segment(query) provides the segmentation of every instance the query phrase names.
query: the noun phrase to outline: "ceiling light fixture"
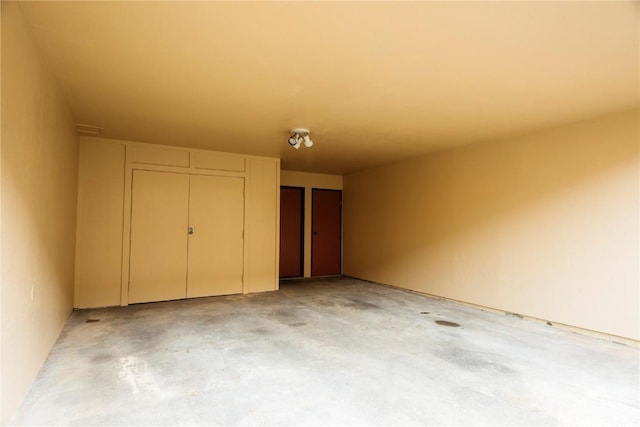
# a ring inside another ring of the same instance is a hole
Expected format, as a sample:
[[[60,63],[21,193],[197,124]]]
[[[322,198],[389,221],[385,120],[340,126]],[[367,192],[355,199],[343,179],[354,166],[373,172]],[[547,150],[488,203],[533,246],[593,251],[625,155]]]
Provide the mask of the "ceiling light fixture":
[[[300,128],[295,129],[291,130],[291,135],[288,140],[289,145],[296,149],[300,148],[303,143],[305,147],[309,148],[313,146],[313,141],[309,138],[310,132],[308,129]]]

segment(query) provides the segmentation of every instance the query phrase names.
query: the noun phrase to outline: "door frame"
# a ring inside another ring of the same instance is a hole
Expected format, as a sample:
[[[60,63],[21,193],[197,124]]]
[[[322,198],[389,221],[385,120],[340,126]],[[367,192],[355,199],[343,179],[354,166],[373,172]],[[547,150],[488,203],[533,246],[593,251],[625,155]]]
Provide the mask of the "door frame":
[[[165,168],[146,165],[142,167],[132,166],[128,174],[129,182],[125,189],[125,193],[128,197],[128,204],[126,208],[128,213],[128,225],[123,225],[123,235],[127,235],[126,244],[126,260],[124,257],[125,253],[123,249],[122,266],[123,281],[124,285],[121,289],[121,306],[140,303],[129,301],[131,280],[132,252],[133,216],[134,196],[134,177],[136,172],[148,172],[184,176],[188,178],[187,193],[187,227],[191,227],[191,178],[197,176],[217,178],[237,178],[242,180],[242,207],[243,211],[242,218],[242,262],[241,285],[241,294],[246,293],[247,262],[248,251],[246,230],[247,226],[246,201],[246,192],[247,178],[241,174],[235,173],[216,173],[219,171],[206,171],[202,173],[189,171],[169,170]],[[188,267],[190,240],[185,230],[187,241],[185,256],[187,260],[185,283],[185,296],[176,299],[198,298],[202,296],[189,296],[188,289]],[[153,300],[142,302],[158,302],[171,300]],[[205,296],[231,295],[225,293]],[[127,276],[125,282],[124,275],[125,271]]]
[[[343,250],[342,246],[343,244],[343,211],[342,207],[343,195],[343,189],[312,188],[311,195],[311,254],[310,263],[311,261],[310,272],[310,277],[332,277],[341,276],[343,271]],[[314,218],[313,211],[314,198],[313,196],[316,191],[325,191],[336,192],[340,193],[340,270],[338,275],[322,276],[313,276],[313,250],[314,228]]]
[[[240,177],[245,179],[245,206],[244,223],[245,237],[243,255],[244,260],[243,275],[243,294],[247,292],[248,263],[249,249],[247,234],[248,226],[248,217],[246,209],[247,203],[246,195],[248,190],[247,185],[248,172],[237,172],[213,170],[180,167],[172,166],[136,163],[132,159],[131,150],[126,150],[125,156],[125,176],[124,199],[124,206],[123,210],[124,214],[122,231],[121,278],[120,306],[125,306],[129,305],[129,287],[130,265],[131,241],[132,189],[133,172],[137,170],[148,171],[152,171],[190,175],[224,176],[231,177]],[[279,192],[277,194],[279,198]]]
[[[301,226],[300,235],[300,276],[292,276],[282,277],[279,275],[278,280],[284,280],[300,278],[304,278],[305,244],[305,205],[306,191],[305,187],[285,185],[281,185],[279,190],[286,189],[292,189],[301,191],[300,208],[301,215],[300,222],[300,228]],[[282,215],[280,213],[280,222],[281,224],[282,219]],[[281,249],[281,243],[279,246],[279,252]],[[281,193],[280,195],[280,204],[281,202]],[[282,228],[280,223],[280,230],[280,232]],[[279,259],[281,254],[279,253]]]

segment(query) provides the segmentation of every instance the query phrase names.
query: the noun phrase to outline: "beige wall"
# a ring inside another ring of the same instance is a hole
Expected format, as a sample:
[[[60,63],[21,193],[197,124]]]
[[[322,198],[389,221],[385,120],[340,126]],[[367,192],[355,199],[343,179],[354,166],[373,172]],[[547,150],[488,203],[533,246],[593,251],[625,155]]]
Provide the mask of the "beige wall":
[[[125,145],[106,141],[99,143],[93,138],[82,136],[80,142],[78,185],[77,228],[75,274],[75,290],[74,307],[94,307],[119,305],[121,296],[120,280],[121,276],[125,165]]]
[[[246,188],[247,193],[246,204],[246,224],[245,235],[247,247],[247,276],[245,280],[245,292],[256,292],[273,291],[278,289],[279,233],[279,191],[278,184],[280,163],[271,159],[249,158],[248,163],[248,172]]]
[[[639,336],[639,181],[639,119],[638,110],[493,143],[466,147],[345,176],[344,197],[344,274],[440,296],[637,340]]]
[[[305,187],[305,213],[304,236],[304,277],[311,277],[311,255],[312,195],[312,188],[323,189],[332,189],[341,190],[343,187],[343,177],[339,175],[309,173],[281,170],[281,186]]]
[[[76,190],[78,143],[71,116],[46,65],[39,54],[29,29],[22,17],[19,4],[2,1],[2,153],[1,158],[2,168],[2,261],[1,354],[2,415],[0,422],[6,424],[25,395],[51,349],[72,309],[73,297],[73,274],[76,210]]]
[[[245,178],[245,203],[243,281],[243,293],[277,290],[278,245],[278,203],[279,159],[233,154],[91,137],[81,137],[80,142],[80,162],[78,178],[78,193],[77,251],[75,283],[75,307],[79,308],[124,305],[128,304],[130,220],[131,216],[131,175],[133,170],[152,170],[197,175],[235,176]]]
[[[2,135],[4,132],[3,121],[4,117],[0,113],[0,426],[4,425],[5,418],[9,417],[3,415],[4,411],[2,407],[3,397],[2,369],[3,364],[2,360],[2,330],[3,326],[2,319],[2,311],[3,301],[2,296],[3,292],[2,271],[2,214],[2,160]],[[2,99],[2,85],[0,82],[0,99]],[[4,9],[0,10],[0,18],[5,10]],[[0,34],[2,31],[2,26],[0,23]],[[5,72],[1,72],[0,76]],[[0,52],[3,50],[1,47]],[[2,38],[0,35],[0,41]],[[1,2],[0,7],[2,7]]]

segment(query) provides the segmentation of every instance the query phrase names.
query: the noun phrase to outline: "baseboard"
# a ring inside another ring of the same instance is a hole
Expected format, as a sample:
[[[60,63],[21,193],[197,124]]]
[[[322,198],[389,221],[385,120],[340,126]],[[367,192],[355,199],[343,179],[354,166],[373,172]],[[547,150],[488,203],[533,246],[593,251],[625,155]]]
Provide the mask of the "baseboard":
[[[318,276],[302,277],[293,277],[279,278],[279,281],[285,282],[290,281],[309,281],[336,278],[347,277],[351,278],[348,276],[344,276],[339,274],[339,275]]]
[[[565,324],[549,320],[493,308],[450,298],[440,296],[389,284],[382,283],[347,275],[342,276],[378,285],[392,288],[451,302],[467,306],[482,311],[486,311],[520,318],[520,319],[542,323],[548,326],[557,327],[561,329],[580,334],[606,340],[612,342],[629,346],[636,348],[640,348],[640,341],[629,338],[592,330],[575,326]]]

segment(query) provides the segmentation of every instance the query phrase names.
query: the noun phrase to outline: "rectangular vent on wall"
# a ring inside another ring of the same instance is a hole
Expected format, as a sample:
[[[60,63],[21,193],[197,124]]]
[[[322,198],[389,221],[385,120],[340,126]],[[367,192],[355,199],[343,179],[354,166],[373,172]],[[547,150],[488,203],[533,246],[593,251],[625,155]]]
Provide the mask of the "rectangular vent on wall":
[[[104,129],[103,127],[95,126],[86,124],[76,123],[75,122],[76,129],[79,134],[84,135],[101,135]]]

